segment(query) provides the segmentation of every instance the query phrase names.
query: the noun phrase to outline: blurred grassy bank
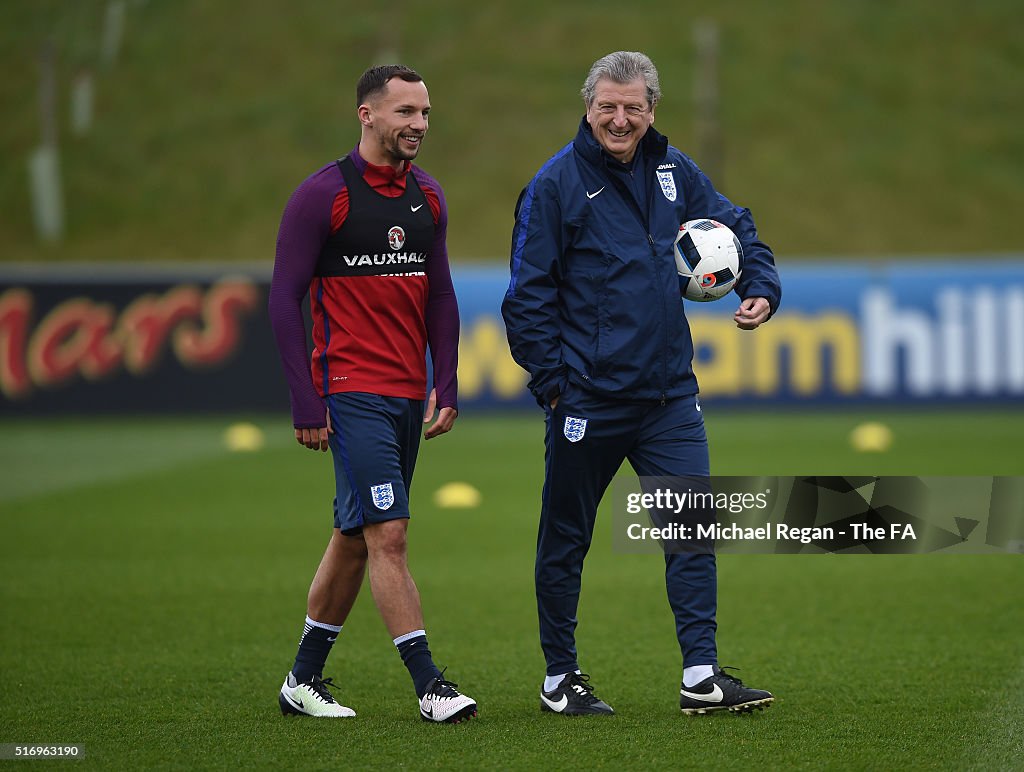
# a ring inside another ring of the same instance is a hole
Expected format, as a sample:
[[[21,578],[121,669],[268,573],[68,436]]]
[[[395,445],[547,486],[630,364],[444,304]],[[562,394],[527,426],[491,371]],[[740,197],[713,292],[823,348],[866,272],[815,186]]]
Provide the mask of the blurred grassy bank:
[[[1017,2],[984,0],[967,8],[914,0],[895,3],[794,0],[770,4],[747,1],[715,6],[685,0],[674,4],[528,1],[482,5],[463,0],[418,5],[400,0],[380,6],[310,0],[279,4],[153,0],[125,1],[123,43],[111,64],[102,61],[106,0],[10,0],[0,5],[1,125],[0,260],[270,260],[283,203],[301,179],[357,142],[353,84],[366,65],[400,58],[425,74],[433,104],[431,134],[419,161],[445,184],[450,208],[449,240],[453,261],[505,260],[515,197],[534,171],[573,134],[583,107],[577,92],[591,61],[613,49],[645,49],[660,67],[664,93],[656,126],[701,162],[694,138],[692,26],[699,17],[720,25],[724,170],[717,182],[725,194],[753,210],[763,235],[783,260],[801,256],[1020,251],[1021,239],[1012,213],[1024,207],[1024,105],[1011,88],[1024,64]],[[38,52],[48,37],[57,47],[60,153],[68,234],[62,245],[40,246],[32,229],[26,160],[39,141]],[[71,83],[85,71],[95,78],[95,120],[89,133],[76,137],[69,129]]]

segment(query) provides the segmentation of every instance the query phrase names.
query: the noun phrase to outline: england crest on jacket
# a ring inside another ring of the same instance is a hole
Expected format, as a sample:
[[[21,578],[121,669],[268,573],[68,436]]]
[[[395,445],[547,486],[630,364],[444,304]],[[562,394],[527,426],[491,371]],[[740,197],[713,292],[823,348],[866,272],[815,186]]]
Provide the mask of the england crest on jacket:
[[[566,416],[564,424],[563,433],[567,440],[574,443],[579,441],[584,437],[587,425],[587,419],[578,417]]]
[[[677,190],[673,172],[669,169],[675,168],[675,164],[665,164],[656,171],[657,178],[660,184],[662,192],[668,201],[675,202],[677,198]],[[667,167],[664,171],[662,167]]]

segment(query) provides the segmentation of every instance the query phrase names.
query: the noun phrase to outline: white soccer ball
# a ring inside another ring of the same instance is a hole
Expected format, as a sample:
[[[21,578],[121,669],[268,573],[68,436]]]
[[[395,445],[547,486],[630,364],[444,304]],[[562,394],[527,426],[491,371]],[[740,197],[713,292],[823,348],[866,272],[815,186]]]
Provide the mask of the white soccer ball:
[[[704,218],[685,222],[681,225],[675,241],[674,254],[677,271],[681,278],[682,295],[688,299],[703,302],[718,300],[730,292],[741,274],[742,246],[730,228],[714,220]]]

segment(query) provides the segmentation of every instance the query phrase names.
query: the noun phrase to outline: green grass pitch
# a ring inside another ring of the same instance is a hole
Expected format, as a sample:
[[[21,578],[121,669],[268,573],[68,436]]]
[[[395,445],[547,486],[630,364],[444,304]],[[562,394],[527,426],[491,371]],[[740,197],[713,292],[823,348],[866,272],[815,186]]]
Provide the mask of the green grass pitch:
[[[542,466],[540,416],[462,417],[453,434],[424,444],[412,497],[411,558],[436,659],[480,705],[479,718],[462,726],[425,725],[419,720],[411,685],[367,591],[357,604],[327,666],[359,718],[341,721],[282,718],[275,697],[301,631],[306,590],[330,532],[330,457],[296,447],[285,419],[263,419],[269,444],[259,453],[229,453],[219,439],[230,418],[9,421],[0,429],[0,609],[0,743],[83,743],[87,758],[65,764],[93,768],[694,768],[1020,768],[1024,761],[1023,559],[1016,555],[832,556],[721,555],[719,645],[722,662],[742,667],[741,677],[778,695],[772,709],[750,716],[681,716],[678,709],[679,656],[658,557],[613,552],[608,505],[603,507],[584,577],[578,638],[582,664],[618,715],[600,719],[569,719],[539,712],[537,690],[544,668],[537,641],[531,564]],[[714,471],[720,474],[853,474],[1024,475],[1024,415],[1019,411],[875,413],[739,413],[707,407]],[[886,421],[894,429],[895,445],[885,454],[856,454],[846,443],[850,429],[867,419]],[[437,509],[430,494],[443,482],[468,481],[484,494],[477,509]]]

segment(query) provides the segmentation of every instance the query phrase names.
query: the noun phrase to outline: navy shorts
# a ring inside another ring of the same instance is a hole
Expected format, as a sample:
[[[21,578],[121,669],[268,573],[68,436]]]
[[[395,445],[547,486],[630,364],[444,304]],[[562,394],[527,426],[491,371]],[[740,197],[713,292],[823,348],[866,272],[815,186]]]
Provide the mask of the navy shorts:
[[[409,492],[418,451],[422,427],[423,401],[354,392],[329,395],[327,399],[333,431],[328,437],[335,467],[336,493],[334,504],[334,526],[347,535],[358,535],[364,525],[396,519],[409,518]]]

